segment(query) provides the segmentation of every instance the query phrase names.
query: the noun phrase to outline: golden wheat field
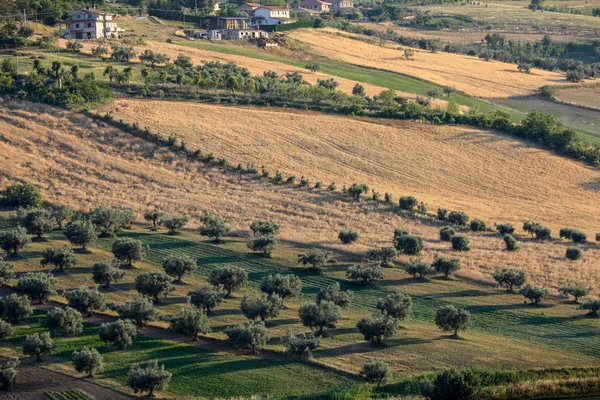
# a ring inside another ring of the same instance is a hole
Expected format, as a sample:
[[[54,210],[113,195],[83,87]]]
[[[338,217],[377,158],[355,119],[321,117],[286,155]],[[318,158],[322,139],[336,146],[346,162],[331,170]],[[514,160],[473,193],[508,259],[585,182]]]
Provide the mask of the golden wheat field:
[[[267,218],[282,224],[281,239],[288,244],[316,245],[341,251],[337,236],[339,230],[352,228],[360,232],[360,243],[342,249],[345,254],[355,253],[357,257],[374,245],[390,245],[392,230],[399,225],[423,237],[425,244],[424,260],[431,261],[435,256],[449,252],[448,243],[439,241],[438,228],[396,216],[386,205],[369,202],[354,203],[334,192],[276,185],[232,173],[226,174],[218,168],[188,161],[170,152],[75,113],[46,106],[4,102],[0,104],[0,151],[4,156],[0,161],[0,186],[14,182],[29,182],[39,185],[48,201],[66,203],[84,210],[99,204],[130,207],[140,216],[143,210],[155,206],[172,213],[182,212],[193,216],[189,227],[197,226],[198,215],[210,210],[226,218],[234,230],[246,229],[255,218]],[[577,174],[589,177],[592,172],[579,165],[486,133],[452,128],[445,132],[415,124],[388,126],[351,119],[344,123],[338,118],[292,113],[295,123],[289,127],[316,124],[327,131],[333,122],[341,127],[333,131],[340,140],[338,147],[316,141],[297,153],[298,162],[278,154],[282,150],[273,144],[269,151],[273,157],[300,167],[303,153],[330,154],[307,166],[306,177],[325,179],[325,173],[335,175],[339,184],[355,173],[346,171],[348,161],[359,167],[365,162],[358,157],[344,161],[337,153],[346,147],[346,153],[358,152],[358,148],[340,139],[353,140],[357,144],[377,135],[382,139],[381,147],[405,143],[396,149],[399,155],[393,168],[401,172],[393,178],[403,183],[415,180],[445,182],[439,191],[453,191],[452,185],[467,187],[478,168],[490,167],[478,173],[477,178],[488,185],[494,197],[488,201],[490,213],[497,212],[505,191],[526,187],[513,197],[516,210],[527,205],[532,213],[551,215],[559,208],[579,205],[578,194],[585,192],[565,183],[577,181]],[[531,276],[532,281],[555,289],[570,279],[584,280],[596,289],[600,269],[600,251],[592,244],[582,246],[585,251],[582,261],[568,262],[564,256],[566,242],[540,243],[523,239],[520,252],[505,252],[503,241],[496,234],[471,234],[472,252],[451,255],[461,258],[463,265],[462,275],[488,280],[490,272],[496,268],[513,266],[524,268]],[[197,134],[202,131],[197,121],[204,109],[214,136],[221,128],[218,121],[228,121],[231,135],[241,141],[231,114],[224,118],[219,113],[237,111],[233,108],[180,105],[188,113],[178,114],[176,104],[156,101],[154,110],[162,110],[163,117],[187,121]],[[474,196],[460,199],[456,193],[445,198],[444,205],[454,202],[461,209],[471,210],[471,205],[482,207],[482,201]],[[520,152],[514,159],[523,162],[520,176],[511,172],[515,166],[507,157],[507,151]],[[151,122],[159,115],[138,106],[136,118],[142,117]],[[579,209],[580,218],[569,220],[591,223],[596,219],[584,209]],[[382,169],[381,162],[374,162],[372,171],[364,177],[373,178]],[[261,122],[271,121],[271,111],[260,111]],[[460,142],[468,157],[450,149]],[[273,139],[266,128],[262,132],[264,145]],[[364,134],[353,139],[346,134],[357,128]],[[518,184],[502,187],[501,180],[518,180]],[[203,142],[202,149],[218,140],[211,138]],[[243,151],[248,153],[262,147],[254,144]],[[240,143],[229,145],[233,150],[245,147]],[[400,194],[415,194],[413,190],[401,189]],[[550,201],[547,197],[554,189],[557,197]],[[485,213],[473,214],[493,222]],[[252,114],[253,110],[237,109],[239,113]],[[286,147],[296,148],[297,144],[287,140]],[[275,113],[279,121],[288,113]],[[188,142],[191,148],[195,144],[190,134]],[[533,202],[523,202],[530,196],[536,197]],[[420,162],[419,166],[411,167],[411,162]],[[571,196],[563,192],[573,188]],[[535,180],[532,171],[540,173]],[[542,222],[553,223],[549,217]],[[445,179],[435,176],[440,172]]]
[[[363,66],[396,72],[444,85],[453,86],[459,90],[474,96],[486,98],[501,98],[533,94],[540,86],[566,83],[564,74],[536,69],[530,74],[519,73],[515,65],[493,61],[489,62],[474,57],[448,53],[414,50],[414,57],[410,60],[404,59],[404,47],[396,45],[381,45],[373,41],[356,40],[358,36],[329,28],[324,30],[302,29],[289,33],[289,37],[311,46],[315,52],[325,57]]]

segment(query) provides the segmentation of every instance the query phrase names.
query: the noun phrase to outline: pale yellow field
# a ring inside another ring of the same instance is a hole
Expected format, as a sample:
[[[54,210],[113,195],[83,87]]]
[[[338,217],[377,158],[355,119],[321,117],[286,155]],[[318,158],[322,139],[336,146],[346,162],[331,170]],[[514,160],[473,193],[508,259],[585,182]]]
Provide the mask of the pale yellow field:
[[[474,57],[440,52],[432,54],[430,51],[416,50],[413,59],[407,61],[404,57],[404,48],[400,46],[382,45],[373,41],[368,43],[363,40],[355,40],[358,36],[331,29],[319,30],[303,29],[289,33],[289,37],[310,45],[315,52],[325,57],[363,66],[396,72],[412,76],[439,84],[453,86],[459,90],[478,97],[489,98],[501,98],[533,94],[542,85],[566,84],[564,74],[534,69],[530,75],[518,72],[516,65],[492,61],[488,62]]]
[[[580,88],[574,89],[564,89],[556,92],[555,97],[559,100],[571,104],[579,106],[579,105],[593,108],[600,111],[600,85],[596,85],[595,87]]]
[[[439,128],[410,123],[383,125],[371,122],[316,115],[198,105],[191,103],[148,102],[151,109],[132,99],[131,105],[118,100],[114,107],[119,117],[134,119],[161,131],[158,119],[163,118],[185,135],[191,149],[200,141],[204,153],[212,150],[219,156],[249,160],[251,155],[260,151],[262,161],[273,175],[278,162],[294,167],[297,178],[303,173],[312,180],[337,181],[340,188],[345,183],[365,181],[380,191],[392,191],[396,202],[399,195],[414,194],[434,207],[441,206],[466,210],[490,223],[517,219],[524,214],[556,227],[563,224],[582,228],[591,236],[599,219],[594,210],[598,186],[598,173],[581,165],[488,133],[460,128]],[[438,228],[402,218],[390,212],[385,205],[368,202],[354,203],[324,190],[301,189],[276,185],[195,163],[117,130],[70,112],[41,105],[0,102],[0,187],[14,181],[39,184],[47,201],[61,202],[86,210],[99,204],[130,207],[140,216],[145,209],[157,206],[168,212],[190,214],[193,218],[188,227],[196,227],[200,213],[210,211],[227,218],[233,230],[246,230],[255,218],[268,218],[282,225],[281,239],[293,256],[297,244],[313,244],[363,258],[364,251],[376,245],[390,245],[392,230],[399,225],[423,237],[425,242],[424,260],[431,261],[436,255],[448,253],[449,243],[439,241]],[[489,281],[490,271],[502,267],[521,267],[529,273],[532,281],[555,289],[569,279],[583,280],[596,289],[600,272],[600,250],[593,244],[583,246],[585,253],[582,261],[568,262],[564,257],[566,242],[543,243],[524,240],[518,253],[507,253],[500,237],[490,234],[471,234],[472,252],[448,254],[461,258],[463,265],[462,275]],[[337,240],[338,230],[354,228],[360,233],[359,243],[343,248]],[[267,128],[241,128],[241,122],[250,121]],[[220,155],[217,146],[227,139],[229,152]],[[275,120],[281,135],[275,136],[271,127]]]

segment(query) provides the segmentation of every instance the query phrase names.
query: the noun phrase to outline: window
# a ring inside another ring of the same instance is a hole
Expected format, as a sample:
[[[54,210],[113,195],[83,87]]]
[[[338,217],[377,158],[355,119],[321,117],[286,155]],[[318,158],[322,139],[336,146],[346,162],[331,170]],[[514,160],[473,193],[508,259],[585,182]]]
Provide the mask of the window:
[[[80,27],[79,24],[75,24],[75,28],[79,29],[78,28]]]
[[[79,13],[76,17],[77,19],[81,19],[81,15]]]
[[[89,22],[87,25],[88,28],[91,28],[92,26],[91,22],[90,24]]]
[[[87,18],[90,19],[92,18],[92,14],[87,14]]]

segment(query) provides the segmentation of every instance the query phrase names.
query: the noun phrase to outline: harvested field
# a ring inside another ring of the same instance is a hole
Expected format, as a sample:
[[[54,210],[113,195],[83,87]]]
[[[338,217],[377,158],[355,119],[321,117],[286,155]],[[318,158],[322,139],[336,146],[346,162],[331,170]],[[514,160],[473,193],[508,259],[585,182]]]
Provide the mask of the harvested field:
[[[117,118],[142,122],[157,131],[175,131],[194,148],[198,142],[204,152],[214,151],[217,156],[227,156],[231,162],[256,160],[257,167],[264,163],[272,175],[277,167],[286,173],[303,174],[314,183],[317,179],[338,182],[338,191],[344,183],[365,182],[379,191],[393,193],[396,202],[399,195],[414,195],[435,207],[464,210],[491,223],[511,221],[519,227],[522,219],[531,218],[557,229],[566,225],[586,230],[590,239],[600,224],[595,211],[599,178],[597,171],[505,137],[462,127],[450,128],[416,124],[353,120],[322,115],[151,101],[119,100],[111,106]],[[293,246],[315,244],[362,257],[362,252],[375,245],[388,245],[393,227],[402,226],[425,239],[425,260],[430,261],[438,254],[448,252],[448,244],[439,240],[437,227],[401,218],[387,211],[389,206],[367,202],[356,204],[324,190],[302,190],[223,173],[218,169],[194,163],[112,128],[96,124],[80,115],[46,106],[26,103],[2,103],[0,152],[5,156],[0,163],[0,187],[9,182],[24,181],[40,185],[47,200],[65,203],[85,210],[98,204],[117,205],[132,208],[139,216],[144,209],[156,206],[171,212],[186,212],[194,218],[190,225],[194,227],[201,212],[211,211],[226,217],[234,230],[246,230],[254,218],[272,219],[282,225],[281,239]],[[473,235],[472,252],[453,255],[462,259],[464,274],[488,280],[490,271],[498,267],[518,266],[528,270],[532,280],[554,288],[571,278],[585,281],[596,288],[600,253],[595,245],[586,245],[583,260],[570,263],[564,258],[566,242],[540,243],[523,238],[522,251],[507,254],[499,237],[491,234]],[[337,239],[337,231],[351,228],[360,230],[360,243],[342,249]],[[275,137],[270,128],[275,120],[281,133]],[[261,121],[261,127],[251,128],[243,121]],[[335,133],[334,138],[318,132]]]
[[[381,45],[370,39],[357,40],[359,36],[331,29],[321,30],[302,29],[291,32],[289,37],[310,45],[315,52],[325,57],[359,65],[396,72],[443,85],[453,86],[459,90],[474,96],[486,98],[502,98],[532,94],[541,86],[566,83],[564,74],[534,69],[531,74],[524,74],[517,71],[516,65],[492,61],[488,62],[474,57],[447,53],[433,53],[421,50],[414,50],[415,56],[409,61],[404,58],[404,48],[397,45]]]
[[[600,85],[596,85],[594,87],[571,89],[565,89],[557,91],[555,97],[560,101],[577,106],[588,107],[600,111]]]

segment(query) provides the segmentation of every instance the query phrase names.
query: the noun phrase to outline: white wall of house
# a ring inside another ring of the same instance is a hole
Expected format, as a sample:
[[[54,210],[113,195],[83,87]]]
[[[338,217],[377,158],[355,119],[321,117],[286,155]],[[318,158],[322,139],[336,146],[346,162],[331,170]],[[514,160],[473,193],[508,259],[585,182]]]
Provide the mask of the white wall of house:
[[[293,22],[291,21],[284,21],[276,18],[290,18],[290,13],[289,9],[276,9],[272,10],[264,7],[260,7],[254,10],[254,15],[255,19],[262,19],[261,23],[271,25],[279,24]]]

